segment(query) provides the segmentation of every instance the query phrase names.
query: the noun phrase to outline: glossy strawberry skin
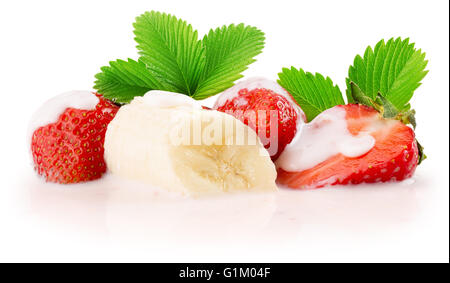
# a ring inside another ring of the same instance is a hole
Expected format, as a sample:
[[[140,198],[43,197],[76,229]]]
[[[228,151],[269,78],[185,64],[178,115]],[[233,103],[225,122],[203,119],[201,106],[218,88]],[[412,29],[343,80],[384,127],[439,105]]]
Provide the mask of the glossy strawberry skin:
[[[418,163],[418,149],[414,132],[411,128],[396,120],[389,120],[383,119],[377,111],[369,107],[355,104],[336,107],[343,107],[346,111],[346,115],[347,125],[350,132],[355,135],[362,131],[372,127],[370,133],[376,140],[374,147],[365,155],[355,158],[346,157],[340,154],[336,155],[312,168],[299,172],[287,172],[281,169],[278,170],[278,183],[296,189],[306,189],[319,188],[327,185],[371,183],[394,181],[400,181],[409,178],[413,175]]]
[[[258,133],[266,149],[271,149],[271,144],[268,138],[274,136],[277,143],[276,151],[269,151],[272,160],[276,160],[285,148],[292,140],[296,133],[297,119],[297,113],[291,103],[282,95],[276,93],[270,89],[258,88],[250,90],[244,88],[239,91],[237,96],[227,101],[222,105],[216,107],[216,110],[231,114],[236,118],[240,120]],[[277,123],[278,133],[275,136],[270,123]],[[264,120],[266,125],[264,130],[259,129],[260,120]],[[277,121],[270,121],[274,118],[273,111],[276,111]]]
[[[39,128],[33,132],[31,144],[31,148],[35,169],[37,173],[45,177],[46,181],[64,184],[75,183],[93,180],[100,178],[106,171],[106,165],[103,158],[104,148],[104,140],[107,126],[114,117],[117,112],[119,107],[105,99],[101,95],[95,94],[99,99],[99,102],[94,110],[84,110],[68,108],[61,114],[56,122]]]

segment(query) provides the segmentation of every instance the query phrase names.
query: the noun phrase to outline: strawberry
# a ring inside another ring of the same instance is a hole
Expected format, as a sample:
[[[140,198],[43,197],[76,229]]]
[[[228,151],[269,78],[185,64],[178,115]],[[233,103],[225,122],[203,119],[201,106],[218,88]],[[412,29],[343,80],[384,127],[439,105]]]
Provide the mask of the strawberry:
[[[105,133],[109,122],[113,119],[119,108],[115,105],[98,94],[92,93],[98,97],[99,101],[94,109],[90,110],[83,110],[69,107],[65,109],[63,113],[59,115],[57,121],[38,128],[32,133],[31,148],[35,169],[40,175],[45,177],[47,181],[65,184],[71,183],[75,183],[97,179],[106,171],[106,166],[103,158]]]
[[[296,132],[298,112],[295,109],[293,104],[284,96],[266,88],[256,88],[252,89],[242,88],[237,93],[237,95],[219,105],[216,104],[215,109],[232,115],[253,129],[259,136],[266,149],[268,149],[272,160],[276,160],[284,149],[292,140]],[[278,129],[277,133],[272,128],[275,124]],[[270,142],[278,143],[274,146]],[[275,122],[272,118],[278,119]]]
[[[375,144],[367,153],[358,157],[349,157],[339,154],[333,156],[311,168],[298,172],[287,172],[279,167],[277,182],[288,187],[298,189],[318,188],[327,185],[368,183],[395,181],[400,181],[412,176],[418,164],[418,147],[413,130],[398,120],[390,119],[384,119],[379,112],[370,107],[356,104],[334,106],[345,110],[348,131],[355,136],[362,132],[369,133],[375,140]],[[329,136],[333,138],[333,132]]]

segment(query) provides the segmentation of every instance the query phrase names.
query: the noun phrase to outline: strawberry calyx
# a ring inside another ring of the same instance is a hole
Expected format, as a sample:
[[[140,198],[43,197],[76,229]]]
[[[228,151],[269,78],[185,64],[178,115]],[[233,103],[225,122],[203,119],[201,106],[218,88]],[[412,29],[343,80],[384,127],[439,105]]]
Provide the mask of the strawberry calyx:
[[[393,119],[398,120],[407,125],[411,125],[414,130],[417,126],[415,116],[416,112],[414,109],[410,109],[410,103],[406,106],[405,110],[400,110],[396,107],[384,96],[378,91],[376,99],[372,99],[364,94],[359,87],[355,82],[351,81],[350,84],[352,97],[356,103],[361,104],[372,107],[376,110],[381,114],[383,118],[388,119]],[[424,149],[416,139],[417,144],[419,153],[418,165],[427,158],[423,151]]]

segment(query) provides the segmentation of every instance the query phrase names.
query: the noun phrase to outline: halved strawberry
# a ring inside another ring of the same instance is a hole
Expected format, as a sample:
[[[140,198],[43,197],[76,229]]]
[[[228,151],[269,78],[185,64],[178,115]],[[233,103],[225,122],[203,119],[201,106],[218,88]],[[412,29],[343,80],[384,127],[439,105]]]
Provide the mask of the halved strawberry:
[[[369,107],[356,104],[334,106],[345,110],[348,131],[355,136],[362,132],[369,133],[375,140],[374,146],[364,155],[352,158],[341,154],[337,154],[311,168],[298,172],[287,172],[279,167],[277,182],[282,185],[297,189],[319,188],[327,185],[368,183],[394,181],[400,181],[412,176],[418,164],[418,148],[414,132],[411,128],[397,120],[382,118],[379,112]],[[333,140],[333,133],[329,133],[329,138]]]
[[[225,112],[232,115],[253,129],[259,136],[264,146],[268,150],[272,160],[276,160],[284,149],[292,140],[296,132],[298,116],[303,114],[300,109],[296,109],[297,106],[290,100],[285,90],[286,96],[267,88],[247,88],[244,81],[244,88],[236,89],[240,86],[239,84],[227,91],[237,91],[231,95],[227,93],[220,97],[214,108],[219,111]],[[282,87],[278,86],[279,90]]]
[[[89,110],[67,107],[55,122],[37,128],[33,133],[31,143],[31,148],[35,169],[39,174],[45,177],[47,181],[67,184],[93,180],[100,178],[102,174],[106,171],[106,166],[103,158],[105,133],[109,122],[113,119],[119,108],[115,105],[98,94],[92,93],[85,94],[98,96],[98,102],[94,109]]]

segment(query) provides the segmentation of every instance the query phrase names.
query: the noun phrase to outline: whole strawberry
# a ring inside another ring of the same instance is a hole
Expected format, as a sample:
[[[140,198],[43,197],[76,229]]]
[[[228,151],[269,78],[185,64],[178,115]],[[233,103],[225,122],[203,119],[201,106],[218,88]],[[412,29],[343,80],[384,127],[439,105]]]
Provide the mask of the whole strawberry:
[[[224,92],[218,99],[214,108],[219,111],[229,113],[250,127],[255,130],[273,160],[277,159],[283,151],[287,144],[291,142],[297,131],[297,122],[303,122],[304,117],[303,113],[299,107],[293,102],[287,92],[274,82],[263,79],[255,78],[243,82]]]
[[[48,181],[64,184],[75,183],[99,179],[106,170],[105,162],[103,158],[105,133],[108,125],[120,108],[96,93],[84,92],[74,92],[52,99],[37,115],[46,115],[53,111],[57,114],[55,121],[33,128],[31,140],[31,149],[35,170]],[[89,106],[82,101],[90,101]]]

